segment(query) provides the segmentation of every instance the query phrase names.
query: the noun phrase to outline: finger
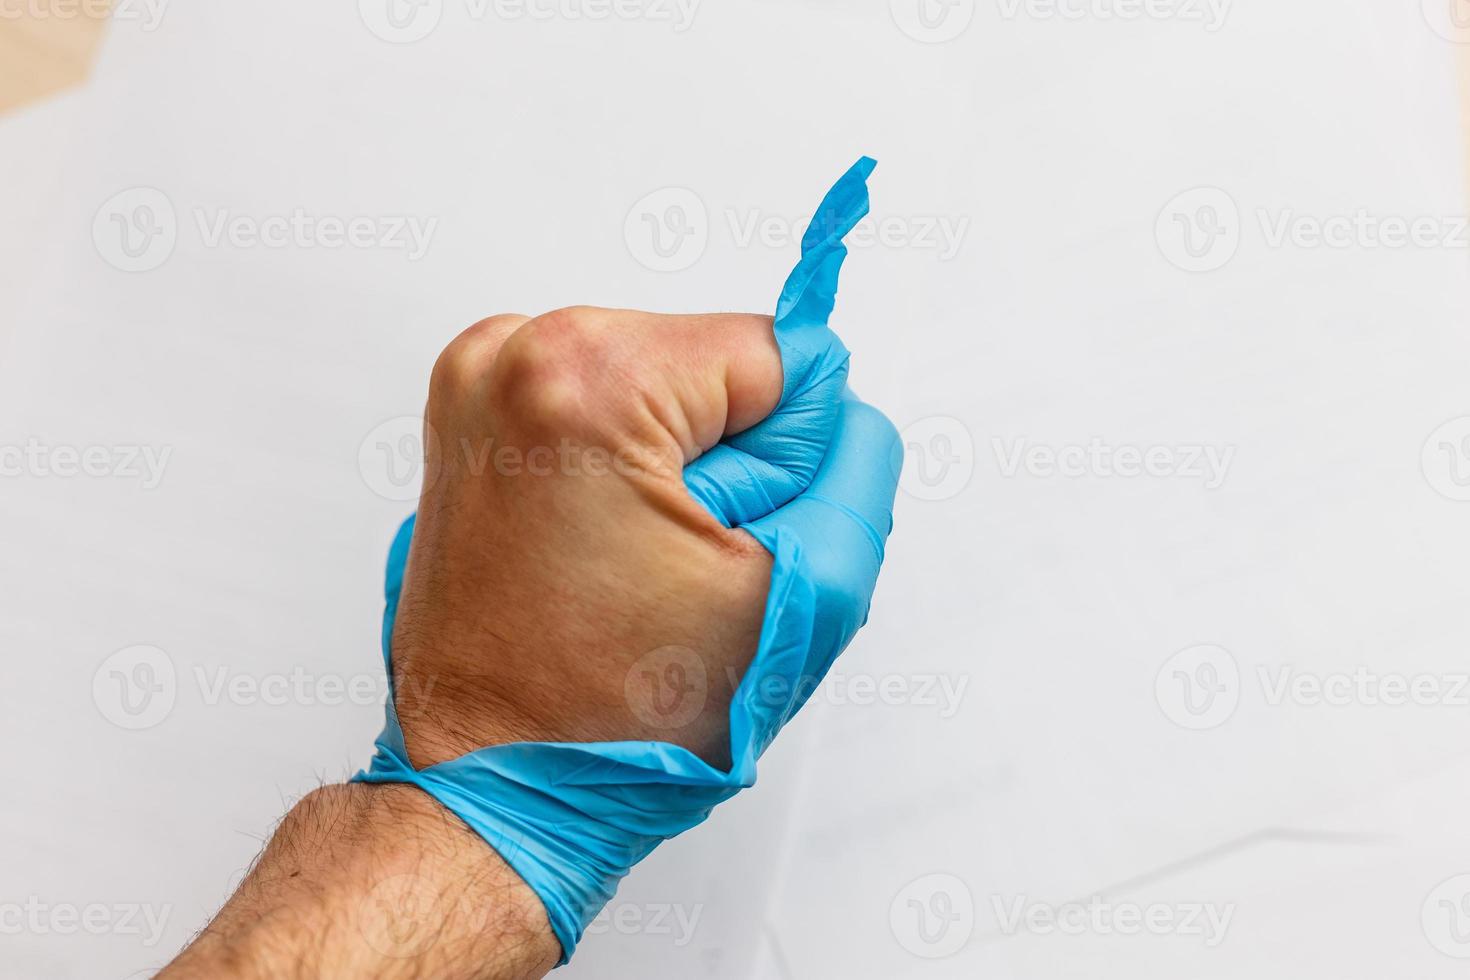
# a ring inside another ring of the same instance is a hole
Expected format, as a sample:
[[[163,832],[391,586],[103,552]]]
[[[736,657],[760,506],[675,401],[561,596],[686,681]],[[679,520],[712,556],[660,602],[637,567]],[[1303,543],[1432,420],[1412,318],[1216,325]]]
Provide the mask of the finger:
[[[848,251],[842,240],[870,209],[866,180],[876,164],[866,156],[851,168],[825,196],[803,238],[801,259],[783,287],[773,328],[782,368],[782,391],[779,403],[767,418],[749,429],[740,430],[686,468],[684,480],[692,495],[728,527],[754,521],[787,503],[809,485],[825,455],[848,372],[848,351],[827,324],[834,306],[840,271]]]
[[[481,382],[493,365],[499,352],[511,335],[531,319],[527,316],[512,313],[495,315],[482,319],[464,330],[447,345],[436,361],[431,378],[431,399],[436,391],[450,395]]]
[[[627,311],[607,311],[613,326],[638,339],[637,359],[649,372],[645,377],[670,385],[688,430],[690,459],[716,445],[723,437],[749,428],[770,415],[779,402],[783,391],[782,359],[774,335],[771,316],[731,313],[687,315],[664,315]]]
[[[896,428],[881,412],[846,392],[840,403],[832,444],[811,486],[786,506],[745,527],[767,550],[779,556],[783,538],[800,577],[811,585],[814,610],[807,671],[820,678],[865,621],[892,524],[892,513],[903,450]]]
[[[516,329],[499,350],[484,390],[498,415],[538,436],[555,435],[608,440],[659,449],[676,448],[684,454],[677,464],[696,457],[727,434],[768,415],[781,397],[781,364],[769,317],[746,314],[668,315],[582,306],[566,308],[538,316]]]
[[[847,251],[842,240],[869,211],[870,203],[866,180],[876,168],[876,161],[865,155],[838,180],[823,199],[803,237],[801,261],[788,278],[778,302],[776,318],[791,327],[827,322],[835,302],[838,270]]]

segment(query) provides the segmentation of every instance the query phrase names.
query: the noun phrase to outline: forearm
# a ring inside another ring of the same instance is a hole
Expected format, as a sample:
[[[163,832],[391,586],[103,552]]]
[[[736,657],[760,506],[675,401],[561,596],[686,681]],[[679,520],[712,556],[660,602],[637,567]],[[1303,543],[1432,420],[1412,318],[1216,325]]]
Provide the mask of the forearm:
[[[159,975],[163,980],[351,977],[507,980],[545,976],[561,954],[539,900],[491,848],[431,798],[411,786],[376,786],[356,783],[323,787],[292,808],[237,892],[195,942]]]

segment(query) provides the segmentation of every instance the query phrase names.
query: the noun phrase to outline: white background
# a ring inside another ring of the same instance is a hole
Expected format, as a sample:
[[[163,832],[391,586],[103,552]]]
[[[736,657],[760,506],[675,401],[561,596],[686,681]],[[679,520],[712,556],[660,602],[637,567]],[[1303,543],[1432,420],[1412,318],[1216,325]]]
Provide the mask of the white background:
[[[758,978],[1461,977],[1470,948],[1470,805],[1465,598],[1470,591],[1470,425],[1439,427],[1470,415],[1470,249],[1442,244],[1466,209],[1454,59],[1433,2],[1158,4],[1130,19],[1125,4],[951,3],[878,2],[707,0],[691,9],[632,2],[642,16],[595,19],[574,4],[545,19],[459,0],[404,8],[415,42],[390,29],[383,2],[174,5],[116,23],[88,89],[1,121],[0,445],[168,451],[163,476],[0,476],[0,732],[7,746],[0,824],[0,976],[144,976],[167,960],[221,903],[290,799],[364,765],[382,718],[377,704],[291,695],[281,704],[211,693],[220,680],[293,676],[378,684],[381,562],[405,504],[375,459],[382,423],[419,413],[431,360],[456,331],[484,315],[588,303],[669,311],[769,310],[797,249],[779,237],[861,153],[879,158],[871,192],[888,239],[852,250],[835,323],[853,352],[853,384],[907,431],[911,464],[872,618],[826,687],[766,757],[759,785],[637,869],[564,976]],[[317,217],[434,221],[427,250],[210,241],[205,228],[223,214],[252,223],[298,211]],[[1088,921],[1075,935],[1010,921],[1012,909],[1093,900],[1109,907],[1229,915],[1223,935],[1127,933]],[[1277,226],[1359,214],[1438,221],[1439,241],[1392,249],[1355,230],[1342,248],[1274,238]],[[1336,705],[1273,693],[1280,679],[1354,674],[1427,682],[1441,703],[1393,704],[1356,688]],[[1015,449],[1084,447],[1168,447],[1156,475],[1009,465]],[[156,938],[116,921],[94,933],[6,925],[5,909],[92,905],[148,908],[164,922]],[[176,242],[129,259],[115,221],[143,221],[141,201]],[[138,645],[155,681],[174,675],[140,717],[122,707]],[[1190,714],[1184,685],[1207,659],[1219,683],[1210,713]],[[1230,461],[1214,481],[1185,467],[1193,446]],[[952,712],[925,693],[962,691]],[[864,682],[892,695],[866,704]]]

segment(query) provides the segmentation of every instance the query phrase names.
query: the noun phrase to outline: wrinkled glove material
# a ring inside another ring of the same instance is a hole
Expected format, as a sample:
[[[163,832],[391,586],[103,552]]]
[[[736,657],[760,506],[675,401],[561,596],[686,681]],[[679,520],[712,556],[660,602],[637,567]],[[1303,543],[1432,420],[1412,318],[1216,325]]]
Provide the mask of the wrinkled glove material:
[[[542,900],[567,962],[589,922],[613,896],[619,881],[660,843],[702,822],[716,806],[755,782],[757,758],[805,701],[865,621],[889,531],[901,451],[897,433],[881,413],[857,399],[847,387],[848,351],[828,326],[847,249],[842,240],[869,210],[867,179],[876,163],[865,156],[826,195],[803,238],[800,260],[780,294],[774,325],[785,378],[777,409],[758,425],[726,439],[684,469],[689,492],[727,527],[743,527],[773,555],[773,568],[758,649],[730,705],[731,767],[721,772],[684,748],[662,742],[520,743],[491,746],[418,770],[410,764],[391,694],[391,640],[415,518],[409,517],[396,536],[388,560],[382,643],[390,684],[385,724],[369,767],[354,778],[367,783],[413,783],[453,812],[495,849]]]

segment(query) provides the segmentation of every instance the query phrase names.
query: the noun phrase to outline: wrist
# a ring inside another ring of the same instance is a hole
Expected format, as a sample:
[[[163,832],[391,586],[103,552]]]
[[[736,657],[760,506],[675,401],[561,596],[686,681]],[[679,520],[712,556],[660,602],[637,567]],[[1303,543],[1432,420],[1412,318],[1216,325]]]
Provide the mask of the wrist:
[[[412,786],[352,784],[323,787],[294,806],[228,905],[182,956],[160,976],[173,980],[201,977],[244,979],[334,975],[386,978],[439,977],[484,980],[541,977],[553,967],[561,953],[539,900],[494,851],[437,802]]]

